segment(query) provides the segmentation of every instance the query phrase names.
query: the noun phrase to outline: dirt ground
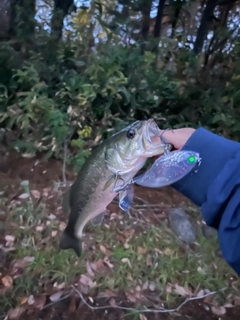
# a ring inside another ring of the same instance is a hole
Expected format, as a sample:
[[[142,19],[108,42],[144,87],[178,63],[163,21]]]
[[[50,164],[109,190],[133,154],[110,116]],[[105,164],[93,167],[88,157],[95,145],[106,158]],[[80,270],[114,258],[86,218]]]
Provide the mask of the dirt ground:
[[[19,189],[19,183],[24,180],[29,180],[32,188],[40,190],[51,185],[53,181],[57,182],[62,180],[62,164],[55,160],[46,160],[40,157],[31,159],[22,157],[18,154],[14,152],[8,153],[3,151],[0,155],[0,188],[5,190],[5,194],[7,194],[9,201],[17,197],[21,192]],[[109,309],[105,308],[98,310],[91,310],[79,300],[76,303],[77,307],[75,311],[71,313],[70,302],[70,298],[54,304],[37,313],[29,308],[20,319],[28,320],[33,319],[47,319],[60,320],[69,319],[73,320],[77,319],[86,320],[92,319],[96,320],[105,319],[109,320],[132,319],[138,319],[132,315],[127,315],[125,311],[114,308]],[[227,308],[227,314],[219,316],[213,314],[210,309],[202,300],[189,301],[178,313],[169,314],[159,313],[147,313],[142,316],[141,320],[176,319],[183,320],[187,319],[202,320],[215,320],[219,319],[226,320],[236,320],[240,319],[240,307]],[[188,200],[180,194],[176,192],[171,188],[151,189],[136,187],[135,192],[135,196],[144,206],[144,200],[157,205],[160,207],[155,206],[154,211],[161,210],[161,215],[165,208],[174,207],[174,206],[187,208],[189,204]],[[57,206],[61,204],[61,199],[50,199],[48,202],[48,207],[53,213]],[[111,203],[108,208],[112,212],[116,212],[118,205],[115,203]],[[70,169],[67,172],[67,180],[73,180],[74,176]],[[106,305],[106,300],[100,298],[97,306],[102,306]],[[5,261],[6,265],[1,267],[7,268],[9,261]],[[125,306],[132,306],[127,301]],[[155,223],[154,218],[152,218],[151,223]]]

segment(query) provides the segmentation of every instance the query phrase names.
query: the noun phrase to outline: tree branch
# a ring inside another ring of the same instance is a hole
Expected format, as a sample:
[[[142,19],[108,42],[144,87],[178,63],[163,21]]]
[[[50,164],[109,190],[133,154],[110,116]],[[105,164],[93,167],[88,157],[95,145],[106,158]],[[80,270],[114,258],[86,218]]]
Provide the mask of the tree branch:
[[[194,44],[194,48],[193,51],[197,54],[202,51],[203,44],[207,34],[210,22],[211,22],[211,18],[213,15],[214,10],[218,2],[218,0],[208,0],[201,19],[200,27],[198,28],[196,40]]]
[[[162,20],[164,9],[164,5],[166,0],[159,0],[158,9],[155,23],[154,30],[154,36],[155,38],[159,38],[161,34],[161,26]]]

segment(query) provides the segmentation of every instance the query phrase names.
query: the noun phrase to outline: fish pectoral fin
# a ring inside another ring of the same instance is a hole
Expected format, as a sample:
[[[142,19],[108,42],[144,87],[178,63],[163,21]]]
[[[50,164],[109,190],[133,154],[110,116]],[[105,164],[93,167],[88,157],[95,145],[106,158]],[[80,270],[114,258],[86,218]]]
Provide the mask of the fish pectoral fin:
[[[91,224],[94,226],[98,226],[102,224],[103,221],[105,216],[107,213],[107,211],[105,211],[101,213],[97,216],[91,220]]]
[[[103,192],[104,191],[109,188],[112,184],[114,184],[116,178],[115,175],[110,175],[112,176],[108,177],[106,182],[103,188]]]
[[[82,252],[82,243],[80,239],[78,239],[75,237],[66,232],[66,230],[65,230],[62,235],[60,239],[59,248],[63,250],[72,249],[74,250],[78,257],[80,257]]]
[[[133,184],[133,179],[130,180],[125,183],[124,184],[124,179],[120,178],[119,180],[123,181],[123,183],[119,185],[118,186],[116,182],[113,189],[114,192],[118,192],[126,190],[126,187],[127,189],[129,185]]]
[[[115,189],[120,187],[120,189],[123,184],[118,186],[118,183],[123,182],[125,181],[119,176],[114,174],[108,177],[106,182],[103,188],[103,192],[104,191],[112,185],[113,186],[113,190],[111,191],[116,192]]]

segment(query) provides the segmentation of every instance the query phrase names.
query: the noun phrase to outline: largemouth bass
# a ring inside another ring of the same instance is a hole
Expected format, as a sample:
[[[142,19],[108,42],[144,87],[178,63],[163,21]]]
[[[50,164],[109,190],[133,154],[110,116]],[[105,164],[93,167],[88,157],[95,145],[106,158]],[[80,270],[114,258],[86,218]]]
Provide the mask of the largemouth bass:
[[[165,153],[166,145],[160,138],[160,130],[155,121],[151,119],[144,121],[137,121],[120,131],[116,133],[102,143],[95,149],[92,152],[83,165],[75,181],[66,195],[65,201],[67,201],[64,206],[66,212],[67,205],[71,208],[68,223],[60,239],[60,249],[73,249],[79,257],[82,251],[82,244],[81,242],[83,230],[87,223],[106,211],[106,208],[119,193],[115,190],[119,187],[128,183],[144,165],[148,158]],[[126,196],[121,194],[122,190],[120,190],[120,198]]]

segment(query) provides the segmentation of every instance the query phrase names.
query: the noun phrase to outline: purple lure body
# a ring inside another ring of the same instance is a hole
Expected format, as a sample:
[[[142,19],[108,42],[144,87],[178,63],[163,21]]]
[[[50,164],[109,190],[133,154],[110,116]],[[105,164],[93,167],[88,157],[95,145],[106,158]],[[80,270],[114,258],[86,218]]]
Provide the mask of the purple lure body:
[[[201,159],[199,153],[191,151],[173,151],[159,157],[154,163],[149,170],[142,174],[133,178],[132,182],[142,186],[153,188],[157,188],[162,187],[173,184],[181,179],[191,172],[195,170],[200,164]]]

